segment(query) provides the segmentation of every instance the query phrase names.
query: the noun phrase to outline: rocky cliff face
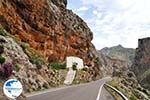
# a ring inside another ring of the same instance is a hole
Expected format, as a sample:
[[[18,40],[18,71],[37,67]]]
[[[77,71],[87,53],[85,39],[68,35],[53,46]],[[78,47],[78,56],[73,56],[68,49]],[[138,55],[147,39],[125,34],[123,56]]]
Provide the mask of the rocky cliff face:
[[[89,68],[88,70],[83,72],[81,71],[76,79],[78,81],[80,78],[80,81],[91,81],[97,77],[102,76],[100,69],[100,65],[98,61],[98,57],[97,57],[95,48],[91,42],[93,38],[92,32],[84,21],[78,16],[71,11],[66,8],[67,4],[67,0],[0,0],[0,46],[4,48],[1,56],[6,59],[6,62],[12,62],[14,70],[14,75],[11,76],[11,78],[16,78],[20,80],[23,84],[25,92],[30,92],[48,88],[59,86],[63,83],[67,70],[55,70],[48,66],[50,64],[55,62],[60,63],[65,63],[66,57],[69,56],[76,56],[82,58],[84,62]],[[0,84],[5,81],[0,77]],[[4,99],[1,94],[0,92],[0,99]],[[0,69],[2,66],[0,64]]]
[[[138,46],[137,50],[136,48],[136,53],[134,62],[132,68],[132,70],[136,75],[138,79],[142,86],[149,89],[150,91],[150,78],[149,80],[150,76],[150,38],[142,38],[144,39],[139,39]]]
[[[93,62],[96,57],[95,54],[95,49],[91,41],[93,37],[91,30],[89,28],[84,21],[75,14],[70,10],[67,10],[66,7],[67,1],[65,0],[1,0],[0,3],[0,22],[5,29],[14,36],[21,41],[25,43],[29,44],[30,48],[31,48],[36,51],[39,55],[43,56],[45,60],[49,62],[58,61],[64,61],[67,55],[68,56],[77,56],[81,58],[85,61],[87,65],[92,66],[96,66]]]

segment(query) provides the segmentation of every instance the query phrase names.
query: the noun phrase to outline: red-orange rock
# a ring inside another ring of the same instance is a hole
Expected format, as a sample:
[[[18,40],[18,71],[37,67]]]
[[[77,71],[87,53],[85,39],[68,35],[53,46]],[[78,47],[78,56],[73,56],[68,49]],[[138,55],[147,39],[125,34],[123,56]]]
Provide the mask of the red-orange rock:
[[[77,56],[83,59],[87,64],[92,66],[93,67],[97,66],[95,62],[94,64],[94,60],[96,57],[96,52],[95,48],[91,42],[93,38],[92,32],[91,31],[87,25],[80,17],[76,15],[70,10],[66,9],[67,0],[1,0],[0,3],[0,23],[8,32],[16,37],[17,37],[23,42],[28,43],[30,47],[36,51],[48,61],[55,61],[53,60],[64,61],[67,55],[68,56]]]

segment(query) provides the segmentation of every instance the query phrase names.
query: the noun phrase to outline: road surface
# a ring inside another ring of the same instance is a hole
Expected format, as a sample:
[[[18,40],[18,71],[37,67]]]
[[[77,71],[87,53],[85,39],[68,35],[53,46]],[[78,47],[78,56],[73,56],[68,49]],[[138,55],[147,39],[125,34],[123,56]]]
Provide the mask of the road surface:
[[[27,96],[27,100],[114,100],[112,96],[103,88],[104,83],[110,80],[109,78],[103,78],[105,79],[97,80],[99,81],[89,83],[76,86],[70,86],[54,90],[50,91],[52,90],[43,93],[39,93],[31,95],[29,95]]]

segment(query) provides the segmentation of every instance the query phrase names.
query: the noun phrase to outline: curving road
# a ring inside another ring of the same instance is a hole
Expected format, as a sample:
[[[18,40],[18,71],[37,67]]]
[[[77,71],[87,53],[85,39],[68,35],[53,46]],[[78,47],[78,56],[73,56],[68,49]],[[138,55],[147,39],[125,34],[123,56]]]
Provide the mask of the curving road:
[[[68,86],[66,87],[53,90],[49,90],[44,92],[31,95],[29,95],[27,96],[27,100],[114,100],[114,98],[107,92],[103,86],[105,83],[106,82],[111,80],[111,78],[107,77],[108,78],[104,78],[95,82],[93,82],[85,84],[74,86]]]

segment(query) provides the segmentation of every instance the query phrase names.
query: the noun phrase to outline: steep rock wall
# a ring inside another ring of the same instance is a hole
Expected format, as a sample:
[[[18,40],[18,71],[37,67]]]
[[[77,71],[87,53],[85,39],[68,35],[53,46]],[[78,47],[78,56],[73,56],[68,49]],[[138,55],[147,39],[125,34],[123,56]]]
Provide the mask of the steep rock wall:
[[[136,75],[138,79],[142,86],[149,89],[150,91],[150,38],[142,38],[144,39],[139,39],[138,46],[137,50],[136,48],[136,53],[134,62],[132,66],[132,69],[133,71]]]
[[[96,56],[96,52],[95,48],[91,42],[93,38],[92,32],[84,21],[70,10],[66,9],[67,1],[65,0],[1,0],[0,3],[0,22],[5,29],[10,33],[21,41],[29,44],[29,46],[33,49],[39,54],[44,57],[46,61],[50,62],[59,61],[64,61],[66,58],[66,56],[77,56],[83,59],[85,63],[89,66],[95,67],[97,65],[94,63]]]

